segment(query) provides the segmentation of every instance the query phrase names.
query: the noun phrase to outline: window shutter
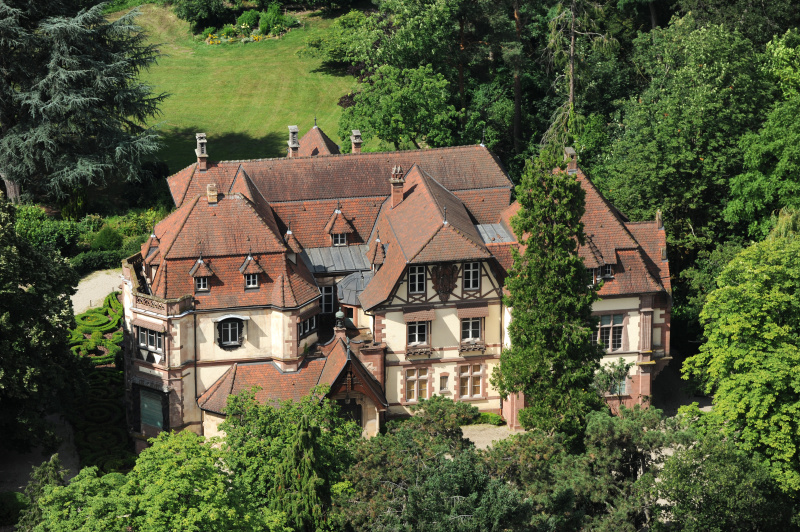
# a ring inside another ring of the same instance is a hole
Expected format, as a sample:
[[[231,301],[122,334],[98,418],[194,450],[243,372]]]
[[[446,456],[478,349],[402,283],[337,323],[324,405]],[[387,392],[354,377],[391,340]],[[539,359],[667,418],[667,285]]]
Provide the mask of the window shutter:
[[[219,346],[222,346],[222,332],[223,322],[218,322],[217,325],[217,342]]]

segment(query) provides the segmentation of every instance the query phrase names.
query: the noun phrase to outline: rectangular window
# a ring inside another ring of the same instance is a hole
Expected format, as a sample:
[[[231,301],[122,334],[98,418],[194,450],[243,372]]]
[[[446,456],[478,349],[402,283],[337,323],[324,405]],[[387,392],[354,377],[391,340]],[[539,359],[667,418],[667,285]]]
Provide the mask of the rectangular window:
[[[147,349],[151,351],[156,351],[161,352],[163,349],[162,345],[163,339],[163,334],[160,332],[153,331],[139,326],[139,347]]]
[[[316,331],[317,327],[316,322],[316,315],[298,323],[298,340]]]
[[[140,392],[140,410],[141,424],[163,429],[163,412],[161,396],[157,393],[142,389]]]
[[[480,339],[481,329],[481,318],[466,318],[461,320],[462,329],[461,340],[464,341],[472,341]]]
[[[406,401],[415,401],[419,399],[427,399],[428,368],[419,368],[406,370],[406,380],[405,384],[406,390]]]
[[[476,262],[471,263],[465,263],[463,271],[463,290],[476,290],[480,288],[480,263]]]
[[[440,392],[448,392],[449,390],[449,376],[445,375],[441,376],[440,377]]]
[[[426,278],[424,266],[409,266],[409,293],[425,293],[425,284]]]
[[[613,315],[604,315],[600,317],[597,340],[608,351],[614,351],[622,349],[623,326],[624,314],[615,314]]]
[[[245,277],[245,287],[248,288],[257,288],[258,286],[258,274],[246,274]]]
[[[411,346],[425,344],[427,343],[427,339],[428,322],[408,322],[408,345]]]
[[[222,345],[240,345],[239,334],[239,325],[238,321],[223,321],[221,329],[221,341]]]
[[[347,243],[346,235],[347,234],[344,233],[340,234],[334,234],[332,235],[333,243],[334,246],[345,246]]]
[[[482,366],[479,364],[469,365],[459,367],[459,397],[481,397],[481,380]]]
[[[206,277],[199,277],[195,278],[195,290],[198,291],[207,291],[208,289],[208,278]]]
[[[322,296],[322,313],[334,313],[334,304],[335,286],[321,286]]]
[[[603,265],[601,268],[601,274],[603,278],[609,278],[613,277],[613,265]]]

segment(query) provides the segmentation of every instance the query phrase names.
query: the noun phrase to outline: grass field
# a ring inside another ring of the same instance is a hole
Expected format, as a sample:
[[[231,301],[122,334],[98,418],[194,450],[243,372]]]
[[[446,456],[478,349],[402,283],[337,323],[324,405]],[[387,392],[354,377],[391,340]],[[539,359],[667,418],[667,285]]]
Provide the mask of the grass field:
[[[314,15],[300,17],[304,24],[278,39],[254,43],[211,46],[192,38],[187,24],[162,5],[141,5],[138,22],[165,56],[148,72],[143,74],[142,79],[153,86],[155,92],[165,92],[171,95],[162,105],[162,114],[156,121],[164,138],[165,147],[160,155],[173,173],[194,162],[195,132],[207,132],[210,160],[226,160],[285,156],[289,125],[298,125],[302,136],[312,125],[316,113],[319,125],[333,140],[342,143],[336,136],[341,109],[337,104],[338,99],[350,89],[354,82],[352,77],[331,73],[321,69],[319,60],[296,55],[308,37],[325,31],[333,21]]]

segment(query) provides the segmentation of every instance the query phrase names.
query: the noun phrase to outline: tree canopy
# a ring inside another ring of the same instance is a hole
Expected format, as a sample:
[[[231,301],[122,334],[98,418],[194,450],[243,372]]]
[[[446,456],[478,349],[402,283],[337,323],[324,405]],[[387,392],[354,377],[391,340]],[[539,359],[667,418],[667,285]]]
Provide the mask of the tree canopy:
[[[67,346],[70,328],[75,323],[70,299],[78,279],[67,260],[51,249],[35,247],[16,231],[16,208],[0,196],[0,431],[3,435],[0,446],[22,449],[35,445],[55,446],[55,436],[44,417],[70,402],[75,386],[80,386],[81,360],[72,355]]]
[[[706,392],[714,395],[714,407],[711,412],[703,415],[713,428],[732,440],[745,452],[761,454],[767,461],[773,475],[785,490],[800,492],[800,468],[796,465],[800,435],[796,413],[800,407],[800,373],[797,369],[800,364],[800,292],[797,279],[800,274],[800,240],[785,237],[766,240],[750,246],[734,258],[722,271],[717,279],[718,288],[709,294],[700,318],[705,324],[705,342],[698,353],[684,361],[684,373],[702,379]]]
[[[158,135],[144,124],[158,113],[158,107],[166,94],[156,94],[137,77],[157,60],[158,52],[134,23],[137,12],[133,11],[114,21],[105,18],[101,4],[84,8],[81,2],[62,0],[47,3],[47,9],[40,8],[37,2],[2,0],[0,4],[0,26],[3,36],[0,40],[0,171],[14,200],[18,198],[19,186],[30,188],[32,192],[62,198],[86,185],[100,183],[111,175],[135,181],[144,174],[142,163],[159,148]]]

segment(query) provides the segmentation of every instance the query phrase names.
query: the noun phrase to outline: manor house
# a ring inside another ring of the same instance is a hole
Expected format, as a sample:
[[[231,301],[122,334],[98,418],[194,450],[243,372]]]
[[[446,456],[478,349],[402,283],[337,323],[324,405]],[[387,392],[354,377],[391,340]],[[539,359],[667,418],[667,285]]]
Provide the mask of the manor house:
[[[407,414],[416,401],[439,394],[503,415],[513,427],[526,398],[518,395],[503,401],[489,379],[507,339],[508,309],[502,304],[503,288],[517,240],[508,223],[519,207],[512,199],[512,183],[498,159],[484,145],[362,154],[360,133],[353,130],[351,153],[345,154],[316,126],[301,138],[292,125],[285,158],[217,162],[209,159],[214,145],[197,133],[196,162],[167,179],[177,209],[156,226],[139,253],[123,261],[126,340],[125,367],[129,426],[141,444],[159,431],[188,429],[206,435],[217,434],[228,396],[257,386],[256,399],[267,403],[301,398],[318,385],[330,386],[329,396],[370,435],[375,435],[384,419]],[[585,243],[579,251],[596,282],[603,281],[594,309],[599,318],[597,337],[607,350],[606,362],[621,357],[634,364],[624,388],[616,391],[627,404],[647,402],[653,377],[669,361],[670,281],[662,221],[632,223],[610,205],[577,167],[573,150],[567,172],[575,174],[586,192]]]

